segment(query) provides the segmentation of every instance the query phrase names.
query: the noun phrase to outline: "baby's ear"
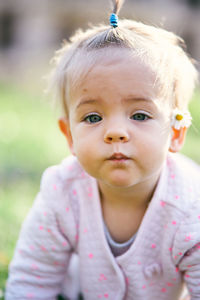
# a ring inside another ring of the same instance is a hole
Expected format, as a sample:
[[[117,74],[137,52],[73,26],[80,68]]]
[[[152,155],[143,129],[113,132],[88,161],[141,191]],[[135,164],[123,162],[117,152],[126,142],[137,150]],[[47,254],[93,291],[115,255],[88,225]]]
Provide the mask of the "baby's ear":
[[[71,133],[69,121],[67,118],[61,118],[58,120],[58,124],[61,131],[63,133],[67,140],[71,153],[74,154],[73,143],[72,135]]]
[[[175,152],[173,153],[180,151],[184,143],[187,130],[187,129],[188,128],[184,127],[178,130],[174,128],[172,128],[172,132],[171,143],[169,149],[170,152]]]

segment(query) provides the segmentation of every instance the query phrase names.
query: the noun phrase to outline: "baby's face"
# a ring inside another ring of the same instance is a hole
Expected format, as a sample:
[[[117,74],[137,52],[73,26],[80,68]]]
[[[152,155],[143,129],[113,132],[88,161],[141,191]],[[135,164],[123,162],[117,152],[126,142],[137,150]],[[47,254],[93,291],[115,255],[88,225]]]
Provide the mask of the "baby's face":
[[[138,58],[122,55],[119,50],[119,56],[114,58],[111,56],[101,60],[101,63],[95,65],[87,75],[81,82],[79,88],[73,91],[71,94],[69,106],[69,121],[72,138],[72,148],[80,163],[87,172],[98,180],[114,187],[130,187],[139,184],[148,184],[158,179],[159,174],[169,148],[170,142],[170,107],[163,99],[159,98],[159,94],[155,81],[155,75],[149,67],[143,63]]]

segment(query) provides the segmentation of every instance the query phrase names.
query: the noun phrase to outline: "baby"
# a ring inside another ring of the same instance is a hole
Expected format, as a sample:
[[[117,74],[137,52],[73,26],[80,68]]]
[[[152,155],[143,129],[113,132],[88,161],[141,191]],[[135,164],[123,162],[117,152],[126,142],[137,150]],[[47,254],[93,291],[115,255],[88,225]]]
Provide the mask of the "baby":
[[[10,273],[7,285],[6,300],[40,299],[52,300],[62,293],[69,299],[77,299],[76,291],[86,300],[102,299],[121,300],[159,300],[200,299],[200,193],[199,189],[200,169],[194,162],[177,153],[181,148],[191,120],[187,107],[197,80],[197,72],[190,59],[183,49],[183,41],[173,33],[137,22],[128,20],[118,21],[118,15],[122,1],[116,0],[110,20],[110,25],[95,27],[84,32],[80,31],[58,52],[55,58],[56,66],[53,79],[59,93],[59,98],[62,104],[64,115],[59,121],[60,128],[66,137],[72,154],[59,165],[48,168],[42,177],[41,188],[32,208],[23,225],[13,260],[10,266]],[[188,295],[181,295],[185,283],[187,287]],[[69,278],[69,269],[75,272],[73,278]]]

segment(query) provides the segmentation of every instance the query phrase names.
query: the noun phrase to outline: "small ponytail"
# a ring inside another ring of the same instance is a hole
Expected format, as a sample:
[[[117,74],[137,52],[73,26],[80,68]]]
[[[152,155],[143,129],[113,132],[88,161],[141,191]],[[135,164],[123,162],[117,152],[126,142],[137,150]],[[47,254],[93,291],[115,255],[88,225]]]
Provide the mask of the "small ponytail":
[[[112,0],[113,6],[113,13],[117,15],[118,15],[121,8],[124,2],[124,0]]]

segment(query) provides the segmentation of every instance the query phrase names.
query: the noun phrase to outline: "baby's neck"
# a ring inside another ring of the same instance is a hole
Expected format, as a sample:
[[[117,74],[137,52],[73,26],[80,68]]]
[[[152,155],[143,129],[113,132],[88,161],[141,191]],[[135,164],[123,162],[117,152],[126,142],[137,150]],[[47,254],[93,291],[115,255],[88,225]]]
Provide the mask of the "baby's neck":
[[[111,206],[116,207],[120,206],[123,207],[131,207],[136,209],[142,207],[146,206],[150,201],[152,197],[158,181],[158,176],[155,176],[155,180],[153,181],[154,183],[152,184],[152,179],[150,183],[146,182],[145,184],[145,188],[143,184],[140,184],[136,185],[133,187],[124,188],[118,187],[113,187],[103,183],[102,181],[98,182],[100,194],[102,202],[109,202]]]
[[[147,184],[145,190],[142,186],[138,186],[133,188],[120,189],[112,188],[103,184],[99,181],[99,187],[101,199],[102,214],[106,225],[111,235],[115,241],[120,242],[124,242],[131,238],[137,231],[141,223],[146,210],[154,192],[155,188],[157,184],[158,178],[157,179],[154,186],[149,186],[149,188]]]

